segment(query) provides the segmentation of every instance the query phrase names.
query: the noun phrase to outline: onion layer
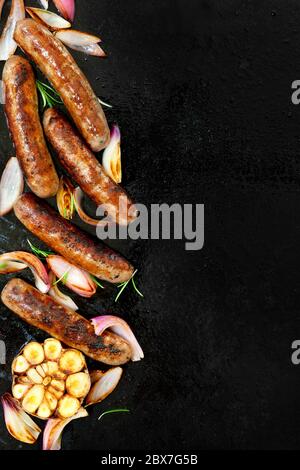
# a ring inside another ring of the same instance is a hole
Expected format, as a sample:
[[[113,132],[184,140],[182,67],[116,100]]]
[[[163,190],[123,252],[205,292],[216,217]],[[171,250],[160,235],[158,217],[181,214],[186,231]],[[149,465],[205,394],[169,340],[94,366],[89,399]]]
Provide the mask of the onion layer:
[[[48,274],[43,264],[37,257],[32,254],[26,252],[20,251],[11,252],[0,255],[0,275],[9,272],[13,272],[13,266],[12,262],[22,263],[18,268],[17,264],[15,271],[18,271],[27,267],[31,270],[34,276],[35,280],[36,287],[43,293],[47,293],[49,291],[50,285]],[[3,265],[3,269],[1,269],[1,265]],[[8,267],[9,271],[6,270]]]
[[[121,146],[120,148],[121,140],[121,135],[119,127],[117,125],[113,125],[111,131],[111,138],[109,144],[104,151],[102,159],[102,164],[104,169],[106,173],[113,181],[117,183],[121,183],[122,179],[121,156]]]
[[[15,27],[17,22],[25,18],[25,9],[23,0],[12,0],[11,9],[0,39],[0,60],[3,61],[8,59],[12,55],[13,55],[17,48],[17,44],[13,39]]]
[[[2,175],[0,183],[0,216],[7,214],[13,207],[18,198],[22,194],[24,187],[24,180],[21,168],[18,159],[15,157],[11,157],[8,161]]]
[[[127,323],[122,319],[118,317],[109,315],[99,316],[91,320],[95,330],[96,335],[100,336],[106,329],[109,329],[124,339],[130,344],[132,352],[131,360],[135,362],[140,360],[145,357],[143,351],[131,329]]]
[[[75,188],[73,193],[75,206],[78,215],[82,221],[90,225],[95,226],[103,225],[104,226],[108,225],[110,222],[107,220],[104,221],[96,219],[91,218],[84,210],[82,206],[83,193],[80,187],[76,187],[78,188]]]
[[[57,451],[61,449],[62,432],[67,424],[76,419],[88,416],[87,412],[84,408],[80,408],[78,412],[70,418],[66,419],[49,419],[44,430],[43,439],[43,450],[55,450]]]
[[[53,0],[56,7],[65,19],[69,20],[69,21],[73,22],[75,15],[75,0]]]
[[[50,11],[43,9],[31,7],[27,7],[26,12],[34,19],[39,22],[43,24],[49,29],[53,31],[71,27],[71,23],[67,21],[63,18],[56,14]]]
[[[72,299],[61,291],[56,283],[56,278],[54,274],[50,271],[49,276],[50,284],[51,286],[49,291],[48,294],[50,296],[60,304],[75,311],[78,311],[78,307]]]
[[[59,187],[56,198],[57,202],[57,205],[60,215],[66,219],[71,220],[73,217],[75,208],[73,202],[73,196],[74,188],[68,178],[61,176]]]
[[[41,431],[41,430],[36,424],[26,413],[21,407],[16,399],[13,398],[9,393],[5,393],[1,398],[6,426],[8,431],[13,437],[19,441],[30,444],[34,444],[36,441]]]
[[[123,371],[121,367],[115,367],[110,369],[105,373],[93,384],[91,389],[89,393],[86,398],[86,406],[98,403],[102,401],[109,395],[112,393],[118,384],[121,378]]]
[[[96,290],[96,286],[89,274],[85,271],[73,265],[66,260],[62,257],[57,255],[49,255],[46,259],[48,265],[52,272],[70,289],[79,295],[88,298],[95,294]]]
[[[102,48],[97,44],[102,41],[99,37],[85,33],[75,30],[70,30],[66,31],[61,31],[55,32],[55,36],[68,47],[86,54],[91,55],[102,57],[105,57],[106,55]]]

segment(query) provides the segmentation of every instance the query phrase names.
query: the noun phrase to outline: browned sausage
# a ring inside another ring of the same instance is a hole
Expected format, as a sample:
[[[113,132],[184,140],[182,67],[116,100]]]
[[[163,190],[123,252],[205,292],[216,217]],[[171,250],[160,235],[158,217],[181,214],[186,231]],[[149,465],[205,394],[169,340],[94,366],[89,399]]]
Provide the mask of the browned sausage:
[[[15,147],[17,156],[29,186],[34,193],[43,198],[51,197],[57,193],[59,182],[58,177],[49,152],[47,148],[39,116],[38,107],[38,101],[34,74],[31,66],[27,60],[19,56],[12,56],[5,64],[3,72],[3,78],[5,93],[5,110],[8,124]]]
[[[69,346],[77,349],[93,359],[111,365],[118,365],[123,364],[129,361],[131,357],[131,350],[129,345],[125,340],[111,332],[107,331],[100,336],[97,336],[91,323],[86,319],[74,311],[59,304],[49,296],[40,292],[26,282],[20,279],[14,278],[7,283],[2,292],[1,297],[3,303],[11,310],[28,323],[46,332]]]
[[[31,193],[23,193],[14,206],[15,215],[25,226],[30,231],[56,252],[60,254],[75,265],[87,271],[98,278],[113,283],[123,282],[129,279],[133,273],[133,266],[119,254],[107,247],[102,243],[95,240],[90,236],[62,217],[45,202],[39,199]]]
[[[31,19],[25,19],[17,23],[14,35],[14,39],[25,52],[37,65],[60,95],[64,103],[80,132],[93,151],[97,152],[106,147],[110,138],[110,133],[105,116],[99,101],[86,78],[75,62],[72,56],[61,42],[56,38],[52,34],[47,28]]]
[[[111,180],[105,173],[101,165],[91,151],[85,144],[65,116],[56,109],[50,108],[45,112],[43,122],[45,132],[47,137],[57,154],[60,162],[69,174],[78,184],[85,193],[94,201],[97,206],[102,205],[112,219],[123,225],[131,222],[136,216],[136,212],[132,202],[122,188]],[[119,207],[122,208],[120,212]]]

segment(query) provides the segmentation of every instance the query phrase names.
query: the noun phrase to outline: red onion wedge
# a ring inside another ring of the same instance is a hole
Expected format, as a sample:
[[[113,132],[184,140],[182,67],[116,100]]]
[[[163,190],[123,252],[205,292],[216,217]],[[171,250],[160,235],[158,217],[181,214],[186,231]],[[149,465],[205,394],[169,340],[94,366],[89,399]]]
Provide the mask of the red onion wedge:
[[[55,5],[58,10],[62,15],[64,18],[72,22],[73,22],[75,15],[75,0],[53,0]]]
[[[73,310],[76,311],[78,310],[78,307],[72,299],[68,296],[62,292],[60,290],[57,283],[56,282],[56,277],[50,270],[49,277],[51,287],[48,293],[49,297],[50,296],[60,304]]]
[[[0,19],[1,19],[3,7],[5,2],[5,0],[0,0]]]
[[[61,449],[62,433],[66,425],[70,423],[71,421],[76,419],[81,418],[88,416],[87,412],[82,406],[76,414],[69,418],[65,419],[58,419],[60,418],[53,419],[49,419],[44,430],[43,437],[43,450],[53,450],[57,451]]]
[[[7,214],[13,207],[19,196],[23,193],[24,185],[24,180],[22,171],[18,159],[15,157],[11,157],[8,161],[2,175],[0,182],[0,216]]]
[[[33,19],[45,25],[49,29],[53,31],[71,27],[71,23],[67,21],[63,18],[56,14],[50,11],[38,8],[28,7],[26,11]]]
[[[73,217],[75,209],[74,204],[74,198],[73,194],[74,190],[74,186],[72,184],[69,179],[64,176],[61,176],[60,181],[59,188],[56,197],[57,205],[60,215],[66,219],[71,220]]]
[[[117,183],[121,183],[122,179],[121,156],[121,135],[119,127],[117,125],[113,125],[111,129],[111,137],[109,145],[105,148],[102,159],[102,164],[104,169],[106,173],[113,181]]]
[[[101,42],[101,38],[97,37],[99,36],[92,35],[88,33],[84,33],[80,31],[72,29],[70,29],[66,31],[56,31],[55,36],[67,45],[68,44],[74,44],[78,46],[87,46],[91,44],[96,44],[100,42]]]
[[[82,202],[84,193],[82,191],[80,187],[76,187],[73,193],[74,201],[75,208],[78,215],[82,221],[90,225],[95,226],[103,225],[104,226],[108,225],[113,222],[108,221],[107,219],[104,221],[98,219],[94,219],[87,214],[84,210],[82,206]]]
[[[2,406],[3,406],[5,423],[8,431],[15,439],[24,443],[31,444],[35,443],[41,431],[41,430],[36,424],[26,413],[21,407],[16,399],[13,398],[9,393],[5,393],[1,398]]]
[[[87,54],[101,57],[105,57],[106,55],[102,48],[97,44],[102,41],[99,37],[71,29],[73,30],[63,31],[57,31],[55,34],[56,37],[67,46],[73,49]]]
[[[17,48],[17,44],[13,38],[15,27],[17,22],[25,18],[25,9],[23,0],[12,0],[11,9],[6,23],[3,30],[0,40],[0,60],[3,61],[8,59],[12,55],[13,55]]]
[[[56,275],[58,279],[62,282],[70,289],[74,292],[83,297],[89,298],[95,294],[96,290],[96,286],[89,274],[85,271],[73,265],[66,260],[62,257],[57,255],[49,255],[46,259],[48,265],[52,272]]]
[[[98,403],[102,401],[109,395],[112,393],[118,384],[121,378],[123,371],[121,367],[115,367],[110,369],[95,382],[87,396],[86,401],[86,406],[90,406],[90,405]]]
[[[32,254],[26,252],[20,251],[14,251],[16,252],[11,252],[0,255],[0,274],[7,273],[6,268],[6,263],[11,269],[9,272],[13,272],[12,269],[12,262],[16,262],[20,264],[25,266],[25,268],[21,268],[21,265],[18,269],[16,266],[16,271],[27,268],[28,266],[34,275],[36,287],[43,293],[47,293],[49,291],[50,285],[48,274],[46,269],[42,262],[38,258]],[[1,269],[1,265],[3,265],[3,270]]]
[[[94,327],[96,335],[100,336],[107,329],[109,329],[124,339],[130,344],[132,351],[132,355],[131,360],[135,362],[140,360],[145,357],[142,349],[128,324],[122,319],[118,317],[109,315],[99,316],[91,320]]]

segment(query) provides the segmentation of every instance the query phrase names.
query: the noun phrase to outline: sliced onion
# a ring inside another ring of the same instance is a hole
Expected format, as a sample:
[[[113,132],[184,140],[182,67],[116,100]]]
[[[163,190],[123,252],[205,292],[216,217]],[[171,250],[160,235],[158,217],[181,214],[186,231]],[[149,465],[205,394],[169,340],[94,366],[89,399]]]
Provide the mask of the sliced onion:
[[[101,378],[104,374],[104,372],[100,370],[93,370],[95,371],[91,371],[89,372],[91,383],[92,384],[93,384]]]
[[[104,226],[105,226],[112,222],[106,220],[99,220],[91,218],[84,210],[82,206],[83,195],[84,195],[80,187],[76,187],[73,193],[75,206],[77,212],[82,221],[90,225],[95,226],[103,225]]]
[[[56,283],[56,277],[50,270],[49,277],[51,287],[48,293],[48,295],[52,297],[58,303],[62,305],[75,311],[77,311],[78,307],[72,299],[61,291]]]
[[[47,10],[48,8],[48,2],[49,4],[48,0],[39,0],[43,8]]]
[[[69,45],[69,44],[79,46],[87,46],[101,42],[101,38],[97,36],[86,33],[76,30],[72,29],[70,29],[66,31],[57,31],[55,34],[56,37],[61,40],[64,44]]]
[[[102,164],[104,169],[106,173],[113,181],[117,183],[121,183],[122,179],[121,154],[121,135],[119,127],[117,125],[113,125],[111,131],[111,138],[109,144],[104,151],[102,159]]]
[[[72,49],[86,54],[89,55],[101,57],[106,57],[106,54],[102,48],[97,44],[91,44],[83,46],[79,46],[74,44],[73,45],[69,44],[65,44]]]
[[[65,19],[69,20],[69,21],[73,22],[75,15],[75,0],[54,0],[54,3],[56,7]]]
[[[46,26],[51,30],[53,31],[71,27],[71,23],[67,21],[63,18],[56,14],[50,11],[38,8],[31,7],[27,7],[26,11],[31,17],[37,21],[42,23]]]
[[[69,418],[65,419],[49,419],[44,430],[43,437],[43,450],[55,450],[57,451],[61,449],[62,432],[67,424],[76,419],[81,418],[88,416],[87,412],[82,406],[76,414]]]
[[[12,209],[18,198],[22,194],[24,187],[24,180],[22,171],[18,159],[15,157],[11,157],[8,161],[2,175],[0,182],[0,216],[7,214]]]
[[[0,261],[0,274],[8,274],[17,272],[27,268],[27,265],[19,262],[11,261]]]
[[[1,19],[3,7],[5,2],[5,0],[0,0],[0,19]]]
[[[16,252],[11,252],[0,255],[0,275],[1,274],[7,273],[6,268],[6,262],[11,270],[7,272],[12,272],[12,262],[16,262],[25,266],[24,268],[16,266],[16,271],[27,268],[28,266],[34,275],[36,287],[43,293],[47,293],[49,291],[50,285],[48,274],[46,269],[41,261],[35,256],[33,254],[21,251],[14,251]],[[4,269],[1,269],[2,264],[4,265]]]
[[[1,400],[4,412],[4,417],[7,429],[10,434],[16,439],[24,443],[33,444],[35,443],[41,431],[41,430],[36,424],[26,413],[21,407],[16,399],[13,398],[9,393],[5,393],[1,398]]]
[[[97,44],[102,41],[99,37],[86,33],[72,29],[67,31],[57,31],[55,34],[56,37],[67,46],[75,50],[82,52],[86,54],[91,55],[102,57],[105,57],[106,55],[102,48]]]
[[[96,290],[96,286],[91,277],[87,272],[73,265],[66,260],[62,257],[57,255],[49,255],[46,259],[48,265],[52,272],[56,275],[58,279],[62,279],[65,285],[80,296],[88,298],[95,294]]]
[[[69,179],[64,176],[61,176],[59,187],[56,198],[57,202],[57,205],[60,215],[66,219],[71,220],[73,217],[75,208],[72,201],[73,196],[74,188]]]
[[[109,395],[112,393],[118,384],[121,378],[123,371],[121,367],[115,367],[108,370],[100,379],[95,382],[87,396],[86,401],[86,406],[98,403],[102,401]]]
[[[6,60],[12,55],[13,55],[17,48],[17,44],[13,39],[15,27],[17,22],[25,18],[25,9],[23,0],[12,0],[11,9],[0,39],[0,61]]]
[[[118,335],[124,339],[130,344],[132,352],[131,360],[135,362],[140,360],[145,357],[142,349],[128,324],[122,319],[118,317],[109,315],[99,316],[91,320],[94,327],[96,335],[100,336],[108,328]]]

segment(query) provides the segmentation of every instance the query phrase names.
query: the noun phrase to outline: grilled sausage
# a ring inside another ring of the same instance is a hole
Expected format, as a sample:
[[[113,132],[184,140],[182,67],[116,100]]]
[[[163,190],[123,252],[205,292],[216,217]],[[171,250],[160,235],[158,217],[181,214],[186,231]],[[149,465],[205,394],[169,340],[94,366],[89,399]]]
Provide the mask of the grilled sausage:
[[[113,220],[123,225],[130,223],[136,216],[136,210],[126,193],[120,186],[112,181],[105,173],[101,165],[91,151],[85,144],[64,115],[55,109],[50,108],[44,113],[43,123],[46,136],[56,152],[61,164],[69,174],[78,184],[85,193],[94,201],[97,206],[101,205],[107,212]]]
[[[44,201],[40,200],[31,193],[24,193],[17,201],[14,207],[15,215],[25,226],[30,231],[56,252],[60,254],[64,257],[71,263],[87,271],[100,279],[113,283],[123,282],[129,279],[133,273],[133,266],[126,260],[123,257],[101,243],[97,242],[90,236],[62,217]]]
[[[86,78],[75,62],[72,56],[61,42],[45,27],[32,19],[25,19],[17,23],[14,35],[14,39],[25,52],[37,65],[60,95],[64,103],[80,132],[93,151],[97,152],[107,146],[110,138],[110,134],[106,119],[103,110],[99,101]]]
[[[42,198],[50,197],[56,194],[58,189],[59,180],[49,152],[47,148],[38,112],[38,101],[34,73],[31,66],[27,60],[19,56],[12,56],[5,64],[3,72],[3,79],[5,90],[5,111],[8,124],[15,147],[17,156],[29,186],[33,192]]]
[[[108,331],[104,332],[101,336],[97,336],[91,323],[86,319],[74,311],[59,304],[49,296],[40,292],[26,282],[20,279],[14,278],[7,283],[1,294],[2,303],[29,324],[41,329],[69,346],[77,349],[93,359],[111,365],[118,365],[123,364],[129,361],[131,357],[131,349],[128,343],[124,339],[113,333]]]

